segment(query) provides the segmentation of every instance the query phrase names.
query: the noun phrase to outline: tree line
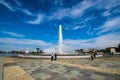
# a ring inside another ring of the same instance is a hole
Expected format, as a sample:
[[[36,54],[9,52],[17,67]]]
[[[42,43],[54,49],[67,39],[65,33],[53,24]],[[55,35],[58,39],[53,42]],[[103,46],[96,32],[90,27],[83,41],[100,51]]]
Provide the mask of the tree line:
[[[17,50],[14,50],[10,51],[0,51],[0,53],[5,53],[18,54],[27,54],[26,52],[21,50],[22,51]],[[44,52],[42,49],[38,48],[36,48],[36,51],[32,51],[28,53],[29,54],[43,54]]]
[[[79,55],[83,55],[88,54],[91,52],[99,52],[110,53],[110,48],[106,48],[104,49],[90,49],[87,51],[86,51],[83,49],[78,49],[74,51]],[[115,51],[120,52],[120,42],[117,46],[117,47],[114,48],[117,50]]]

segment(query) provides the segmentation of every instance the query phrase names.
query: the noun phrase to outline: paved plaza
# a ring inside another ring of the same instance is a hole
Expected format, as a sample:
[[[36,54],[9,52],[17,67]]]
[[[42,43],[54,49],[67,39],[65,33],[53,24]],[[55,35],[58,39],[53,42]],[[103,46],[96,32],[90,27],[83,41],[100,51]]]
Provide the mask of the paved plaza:
[[[50,61],[50,59],[34,59],[16,58],[5,58],[3,59],[4,63],[4,80],[38,80],[120,80],[120,56],[111,56],[107,57],[97,58],[92,61],[90,58],[82,59],[59,59],[56,61]],[[13,76],[17,75],[18,74],[17,78]],[[25,74],[21,76],[20,74]],[[23,76],[27,76],[28,77],[23,77]],[[17,70],[18,69],[20,70]]]

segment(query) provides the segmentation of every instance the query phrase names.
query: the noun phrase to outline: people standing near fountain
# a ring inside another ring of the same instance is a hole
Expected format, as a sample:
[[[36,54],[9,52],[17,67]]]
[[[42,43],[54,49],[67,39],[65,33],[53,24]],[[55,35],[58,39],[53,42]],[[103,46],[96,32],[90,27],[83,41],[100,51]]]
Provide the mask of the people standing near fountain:
[[[94,54],[94,58],[96,58],[97,53],[95,51]]]
[[[57,58],[57,53],[55,53],[54,57],[55,55],[54,59],[56,62]]]
[[[54,53],[52,53],[51,56],[51,61],[55,60],[54,59]]]
[[[94,58],[93,52],[91,50],[90,52],[91,60],[95,59]]]

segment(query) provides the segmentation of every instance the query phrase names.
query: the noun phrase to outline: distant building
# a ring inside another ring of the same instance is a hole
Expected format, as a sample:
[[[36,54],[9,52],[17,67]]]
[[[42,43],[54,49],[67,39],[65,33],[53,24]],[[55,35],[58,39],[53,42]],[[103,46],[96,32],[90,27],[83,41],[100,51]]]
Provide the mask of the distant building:
[[[24,51],[25,53],[29,53],[29,48],[26,48],[28,49]]]
[[[28,53],[30,52],[26,50],[26,51],[23,52]]]
[[[83,49],[83,52],[87,52],[86,53],[90,51],[89,49]]]
[[[110,49],[111,54],[112,52],[115,53],[116,53],[116,48],[112,47]]]
[[[108,47],[108,48],[110,51],[110,53],[116,53],[117,51],[117,47]]]

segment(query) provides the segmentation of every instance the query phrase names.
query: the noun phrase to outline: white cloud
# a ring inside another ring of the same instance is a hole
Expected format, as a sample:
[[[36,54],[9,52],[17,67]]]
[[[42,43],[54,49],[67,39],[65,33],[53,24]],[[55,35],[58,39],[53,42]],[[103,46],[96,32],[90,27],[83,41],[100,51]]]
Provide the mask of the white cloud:
[[[16,6],[16,10],[21,11],[21,12],[31,16],[34,16],[34,14],[28,10],[23,8],[17,8]]]
[[[119,2],[120,4],[120,0],[105,0],[107,1],[103,0],[99,0],[95,2],[94,1],[94,6],[95,4],[97,8],[102,9],[107,9],[108,10],[116,7],[120,5]]]
[[[84,11],[85,13],[86,9],[90,8],[93,4],[91,1],[84,0],[83,1],[79,3],[71,8],[66,8],[60,9],[62,8],[59,9],[55,12],[50,15],[52,16],[48,16],[49,18],[47,19],[51,20],[55,20],[53,19],[57,20],[55,19],[61,20],[66,17],[69,17],[71,20],[71,24],[66,24],[65,22],[64,26],[65,24],[65,29],[70,30],[74,30],[81,29],[85,27],[87,27],[86,24],[86,22],[93,19],[93,15],[91,15],[91,17],[84,18],[80,18],[80,17],[84,15]],[[78,19],[75,20],[73,19],[78,18],[80,19]]]
[[[76,46],[76,47],[80,47],[81,46],[81,47],[84,47],[83,45],[85,45],[88,44],[89,42],[93,42],[94,40],[93,39],[87,39],[87,40],[70,40],[70,39],[66,39],[66,40],[64,40],[64,44],[69,46],[74,46],[75,47]],[[81,45],[82,45],[82,46]],[[87,48],[87,47],[86,47]]]
[[[18,0],[14,0],[15,2],[18,6],[22,6],[22,5]]]
[[[95,8],[101,9],[105,9],[104,13],[103,11],[103,16],[110,16],[112,13],[112,11],[110,11],[118,6],[120,6],[119,2],[120,4],[120,0],[105,0],[107,1],[103,0],[99,0],[97,1],[93,4],[97,7]],[[115,11],[119,12],[120,10],[119,9]]]
[[[86,26],[82,25],[84,26],[76,26],[71,29],[71,30],[75,30],[84,28]]]
[[[120,35],[119,36],[120,32],[115,32],[117,33],[113,33],[105,35],[95,38],[95,42],[96,41],[94,44],[99,46],[100,47],[104,47],[102,48],[107,47],[116,47],[120,42],[120,37],[119,39]]]
[[[87,34],[89,35],[93,35],[93,31],[91,27],[89,25],[88,27]]]
[[[22,2],[21,4],[18,0],[14,0],[15,2],[15,3],[19,6],[14,8],[18,11],[20,11],[28,15],[33,16],[35,15],[27,9],[23,8],[22,7]]]
[[[50,20],[53,19],[59,19],[60,20],[64,18],[65,17],[74,17],[72,18],[79,17],[80,17],[85,14],[83,13],[89,8],[93,6],[93,8],[101,9],[105,9],[106,11],[103,12],[103,16],[109,16],[111,14],[110,11],[111,10],[116,7],[120,5],[120,3],[119,5],[120,1],[118,0],[109,0],[105,1],[103,0],[93,1],[95,2],[88,0],[83,0],[83,1],[79,3],[71,8],[67,8],[61,9],[61,8],[52,14],[51,15],[49,18]],[[119,10],[118,8],[117,12],[117,14]]]
[[[120,14],[120,8],[116,8],[112,10],[111,13],[116,14]]]
[[[81,2],[75,6],[71,8],[68,8],[60,9],[53,13],[52,16],[49,17],[50,21],[52,19],[59,19],[59,20],[63,19],[63,18],[68,16],[69,17],[78,17],[82,16],[85,10],[93,5],[90,1],[85,0]]]
[[[103,11],[103,16],[109,16],[111,13],[109,11],[105,11],[104,13]]]
[[[62,6],[63,4],[63,0],[54,0],[54,4],[57,5],[58,5]]]
[[[75,49],[82,49],[80,48],[84,49],[84,48],[86,49],[91,48],[89,49],[94,48],[101,48],[112,47],[116,47],[120,42],[120,37],[119,39],[120,35],[119,36],[120,32],[116,32],[114,33],[109,34],[94,38],[81,40],[80,39],[74,40],[68,39],[64,40],[64,52],[69,53],[73,52],[71,53],[73,53]],[[0,38],[0,44],[5,44],[5,45],[3,45],[6,49],[6,47],[8,47],[7,45],[16,47],[20,47],[21,44],[21,47],[25,47],[25,45],[29,45],[26,47],[30,46],[29,47],[35,46],[48,47],[54,46],[52,44],[41,40],[24,39],[9,38]],[[3,46],[1,45],[0,47]],[[20,46],[15,46],[18,45]]]
[[[25,35],[20,34],[12,32],[4,31],[2,31],[2,33],[7,34],[14,37],[24,37]]]
[[[0,4],[1,4],[8,8],[9,10],[14,11],[20,11],[28,15],[33,16],[35,15],[28,10],[23,8],[22,9],[22,4],[16,0],[14,0],[15,2],[18,6],[14,7],[11,7],[13,6],[9,3],[4,1],[5,0],[0,0]]]
[[[64,40],[64,45],[67,46],[68,46],[69,50],[73,49],[71,50],[75,49],[73,50],[78,49],[82,49],[80,48],[84,49],[85,48],[86,49],[91,48],[89,49],[94,48],[101,48],[102,49],[108,47],[116,47],[120,42],[120,34],[119,36],[120,32],[115,32],[117,33],[113,33],[109,34],[94,38],[82,40],[77,39],[79,40],[69,40],[71,39]]]
[[[53,15],[49,17],[50,20],[55,19],[59,19],[60,20],[67,16],[69,16],[69,11],[70,13],[69,9],[60,9],[58,10],[52,14]]]
[[[27,23],[32,24],[40,24],[43,18],[43,15],[39,14],[38,14],[36,19],[32,21],[27,21]]]
[[[4,5],[5,7],[12,11],[17,11],[14,9],[15,8],[11,6],[11,4],[3,0],[0,0],[0,4]]]
[[[120,0],[105,0],[107,1],[102,0],[92,1],[88,0],[84,0],[82,1],[76,5],[71,8],[61,8],[59,9],[55,12],[50,15],[52,16],[49,16],[49,20],[55,20],[53,19],[57,20],[55,19],[61,20],[66,17],[69,17],[70,19],[74,19],[78,18],[77,19],[79,18],[79,20],[71,20],[71,22],[72,24],[69,24],[69,25],[65,23],[65,29],[72,30],[76,30],[81,28],[78,26],[84,26],[88,27],[87,35],[88,34],[93,34],[92,27],[91,28],[87,26],[89,26],[89,21],[93,20],[92,21],[95,19],[96,20],[98,16],[96,16],[93,14],[90,15],[92,16],[86,16],[88,17],[83,16],[86,11],[87,13],[87,9],[89,12],[90,8],[92,10],[96,9],[100,10],[104,10],[105,11],[101,14],[100,12],[100,14],[106,18],[109,18],[110,15],[115,14],[119,14],[120,11],[118,7],[120,4],[119,5],[120,1]],[[102,31],[104,32],[108,31],[114,28],[110,27],[112,28],[108,28],[104,27],[106,28]],[[104,24],[108,24],[111,22],[107,22]],[[72,21],[73,21],[74,21],[73,24]],[[100,29],[101,33],[102,33],[102,32]]]
[[[51,46],[53,44],[49,43],[45,42],[46,41],[38,40],[27,39],[23,39],[9,38],[0,38],[0,43],[5,44],[10,44],[15,45],[15,44],[28,45],[32,45],[45,46]]]
[[[0,0],[0,4],[1,4],[8,8],[9,10],[14,11],[20,11],[25,14],[35,17],[37,17],[36,19],[31,21],[27,21],[27,23],[34,24],[40,24],[43,18],[43,15],[39,14],[37,14],[37,16],[34,15],[36,14],[34,14],[27,9],[22,8],[22,4],[18,1],[16,0],[14,0],[15,2],[18,6],[17,6],[13,8],[12,5],[7,2],[3,1],[5,0]]]
[[[32,15],[35,15],[28,10],[26,9],[21,9],[22,12],[27,14],[28,15],[34,16]]]
[[[101,27],[95,29],[100,31],[97,33],[99,34],[104,33],[109,31],[114,30],[120,29],[120,17],[115,17],[117,18],[114,18],[105,22]]]
[[[93,5],[92,2],[85,0],[81,2],[77,5],[71,9],[70,14],[75,17],[77,17],[83,15],[83,14],[85,10]]]

